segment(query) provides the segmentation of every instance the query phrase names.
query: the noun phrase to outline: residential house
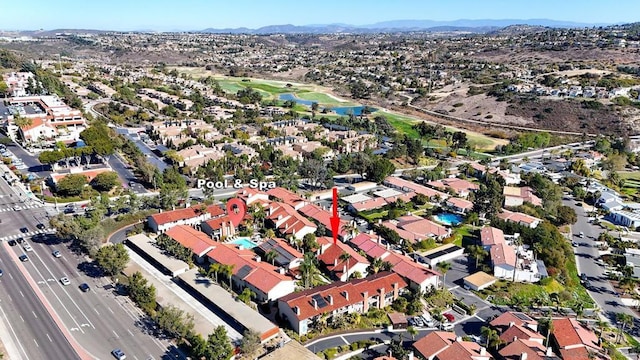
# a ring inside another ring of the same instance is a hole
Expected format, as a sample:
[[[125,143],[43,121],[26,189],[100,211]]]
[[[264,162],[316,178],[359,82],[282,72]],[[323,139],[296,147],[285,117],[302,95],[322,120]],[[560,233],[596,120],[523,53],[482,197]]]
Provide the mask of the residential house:
[[[284,188],[278,187],[277,188],[269,189],[267,192],[270,200],[275,201],[279,201],[287,204],[292,207],[296,210],[299,210],[306,205],[310,203],[297,194]]]
[[[438,189],[442,191],[449,191],[453,193],[458,197],[467,198],[470,193],[479,189],[479,185],[463,179],[455,178],[444,178],[446,179],[437,180],[428,182],[427,185]]]
[[[332,214],[328,211],[321,208],[317,205],[313,204],[309,204],[299,209],[299,212],[305,216],[314,220],[316,223],[321,224],[327,229],[328,234],[332,236],[331,230],[332,228],[331,224],[331,220]],[[337,233],[338,238],[343,240],[352,237],[348,230],[348,222],[345,220],[341,220],[338,235]]]
[[[446,199],[450,196],[447,194],[422,185],[417,184],[411,181],[406,180],[398,177],[392,176],[388,176],[384,181],[384,185],[388,186],[388,187],[400,190],[404,192],[413,192],[417,194],[422,194],[426,196],[431,200],[439,202]]]
[[[552,348],[544,346],[541,342],[534,341],[517,338],[498,351],[500,357],[504,360],[560,360],[552,351]]]
[[[215,243],[209,236],[187,225],[176,225],[165,232],[166,235],[183,246],[191,250],[193,254],[199,262],[203,261],[204,257],[213,247]]]
[[[635,230],[636,228],[640,227],[640,212],[629,211],[623,210],[612,210],[606,218],[615,224],[624,226]]]
[[[452,230],[450,229],[423,218],[415,215],[407,215],[393,220],[389,220],[382,222],[382,225],[397,232],[400,236],[402,238],[411,242],[416,242],[428,238],[434,238],[440,240],[450,235]]]
[[[275,252],[276,256],[273,263],[288,270],[297,269],[303,261],[304,254],[289,245],[285,240],[276,238],[277,239],[268,239],[255,248],[253,250],[266,259],[266,254],[272,251]]]
[[[501,229],[486,227],[481,230],[481,243],[484,249],[489,251],[490,259],[495,277],[509,280],[527,282],[536,282],[547,275],[544,263],[540,260],[534,260],[533,252],[523,245],[514,246],[512,242],[508,243]],[[516,238],[520,235],[515,235],[510,238]]]
[[[235,287],[240,289],[249,288],[255,295],[255,299],[260,302],[272,301],[292,293],[295,291],[295,280],[291,277],[285,274],[286,272],[284,268],[277,267],[266,262],[252,251],[244,249],[234,244],[225,244],[214,241],[214,246],[207,254],[210,263],[215,263],[230,266],[232,274],[231,279]]]
[[[452,212],[461,214],[465,214],[473,210],[474,204],[470,201],[463,199],[455,197],[451,197],[446,200],[445,204]]]
[[[412,347],[418,355],[427,360],[489,360],[494,358],[479,344],[469,341],[464,341],[453,332],[434,331],[413,343]]]
[[[326,316],[327,320],[334,316],[355,312],[366,313],[371,308],[382,308],[390,304],[398,298],[400,291],[408,285],[399,275],[388,272],[382,272],[362,279],[355,279],[348,282],[338,282],[313,288],[281,297],[278,301],[278,312],[281,318],[289,323],[293,330],[300,335],[308,334],[321,316]]]
[[[534,332],[538,332],[538,322],[534,319],[528,315],[522,312],[507,311],[503,313],[494,319],[490,323],[491,327],[495,328],[501,334],[511,326],[516,325],[526,327]]]
[[[625,248],[625,254],[626,266],[633,268],[632,276],[636,278],[640,278],[640,249]]]
[[[154,233],[162,233],[174,226],[183,225],[196,226],[209,219],[219,217],[225,214],[225,211],[216,205],[210,205],[208,206],[201,204],[186,208],[178,209],[170,211],[166,211],[151,215],[147,219],[147,225]]]
[[[553,346],[562,359],[582,359],[586,360],[594,358],[597,359],[607,359],[599,343],[598,338],[594,332],[574,318],[561,318],[552,320],[552,334],[551,338]]]
[[[266,209],[267,214],[266,219],[273,224],[273,227],[283,236],[289,235],[300,240],[307,234],[315,233],[317,226],[315,225],[304,216],[300,214],[290,205],[274,201]]]
[[[356,273],[360,274],[361,277],[366,276],[369,263],[366,258],[361,255],[351,247],[342,242],[339,241],[323,250],[320,250],[320,253],[317,257],[321,265],[334,277],[341,281],[348,281],[352,275]]]
[[[503,190],[504,198],[504,207],[514,207],[523,205],[524,202],[530,203],[536,206],[542,206],[542,200],[534,194],[533,188],[527,187],[517,187],[505,186]]]
[[[542,221],[541,219],[519,212],[514,212],[503,209],[501,213],[498,214],[498,218],[510,222],[514,222],[527,227],[532,228],[536,228]]]
[[[99,168],[86,169],[82,167],[76,167],[68,169],[58,172],[50,173],[47,179],[48,183],[55,187],[59,182],[61,180],[67,176],[72,174],[77,175],[84,175],[88,184],[98,175],[102,173],[108,172],[112,172],[114,170],[107,165],[107,166]]]
[[[236,229],[229,216],[224,216],[218,217],[204,221],[200,225],[201,230],[213,239],[220,240],[227,238],[232,237],[236,234]]]
[[[403,277],[410,287],[419,289],[423,292],[439,287],[440,283],[439,278],[439,273],[423,265],[404,255],[397,253],[386,248],[380,244],[380,238],[366,233],[361,233],[349,241],[349,244],[358,250],[363,251],[370,260],[377,258],[389,263],[392,271]]]

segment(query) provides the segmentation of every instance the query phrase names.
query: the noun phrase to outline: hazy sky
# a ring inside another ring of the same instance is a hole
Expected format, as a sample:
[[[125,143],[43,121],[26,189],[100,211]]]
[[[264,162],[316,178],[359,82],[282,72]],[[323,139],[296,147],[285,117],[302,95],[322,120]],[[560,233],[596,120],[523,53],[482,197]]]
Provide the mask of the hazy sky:
[[[299,25],[341,23],[359,25],[391,20],[522,19],[540,18],[589,23],[611,23],[634,22],[640,20],[640,0],[619,0],[612,2],[601,0],[351,0],[181,0],[177,1],[163,0],[0,0],[0,28],[6,30],[23,30],[72,28],[112,30],[201,30],[209,27],[216,28],[239,27],[257,28],[262,26],[288,24]]]

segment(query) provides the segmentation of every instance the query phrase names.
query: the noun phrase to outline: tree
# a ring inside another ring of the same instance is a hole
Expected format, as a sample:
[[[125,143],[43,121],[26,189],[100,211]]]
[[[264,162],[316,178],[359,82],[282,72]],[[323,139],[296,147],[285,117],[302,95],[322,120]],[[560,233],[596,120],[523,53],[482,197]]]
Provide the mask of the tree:
[[[163,331],[171,337],[179,339],[188,337],[193,332],[194,326],[194,319],[191,314],[187,314],[182,310],[172,305],[168,305],[158,310],[153,318],[153,319]]]
[[[257,295],[248,288],[244,288],[242,292],[242,293],[237,296],[238,300],[242,301],[243,303],[248,304],[250,303],[252,297],[256,297],[254,296]]]
[[[484,326],[481,328],[481,332],[482,336],[486,339],[486,348],[487,348],[494,345],[497,351],[497,349],[501,342],[501,340],[497,331],[488,327]]]
[[[241,342],[240,349],[244,354],[251,354],[259,348],[261,344],[261,340],[260,335],[258,332],[251,330],[247,330],[243,333],[243,337]]]
[[[113,171],[104,172],[99,174],[92,180],[91,184],[95,190],[102,192],[108,192],[116,186],[117,186],[119,182],[119,178],[117,173]]]
[[[19,115],[14,115],[14,124],[20,128],[25,128],[31,126],[33,123],[33,119],[28,117],[23,117]]]
[[[451,264],[448,262],[440,262],[436,265],[439,270],[443,275],[443,290],[446,286],[446,272],[451,269]]]
[[[485,179],[485,183],[480,185],[480,189],[475,194],[474,211],[480,214],[484,214],[493,215],[498,213],[502,207],[504,201],[503,188],[497,179],[493,176],[488,175]]]
[[[415,341],[416,334],[417,336],[419,332],[418,331],[415,327],[411,326],[409,326],[408,328],[407,326],[407,331],[411,336],[413,341]]]
[[[343,275],[346,274],[348,275],[349,272],[350,266],[349,268],[350,263],[349,263],[352,256],[350,253],[344,252],[339,256],[339,260],[342,261],[346,262],[346,265],[345,270]],[[347,280],[348,278],[348,276],[347,275]]]
[[[112,276],[121,273],[124,269],[129,261],[129,256],[126,249],[122,243],[119,243],[114,245],[107,245],[100,248],[95,255],[95,260],[98,266],[102,268],[106,275]]]
[[[557,224],[560,225],[566,225],[564,224],[571,225],[577,223],[577,215],[575,211],[572,207],[562,205],[557,208]]]
[[[317,249],[318,249],[319,246],[317,242],[315,234],[311,233],[307,234],[303,237],[303,243],[302,247],[305,252],[312,252]]]
[[[129,278],[128,285],[129,295],[134,302],[147,313],[152,313],[156,307],[156,288],[152,285],[148,285],[148,281],[144,278],[140,272],[136,272]]]
[[[76,196],[82,193],[83,189],[87,184],[87,177],[82,174],[70,174],[59,180],[56,186],[56,192],[62,196]]]
[[[214,332],[210,334],[207,340],[207,350],[205,358],[213,360],[229,360],[233,355],[234,349],[228,338],[227,333],[225,327],[221,325],[215,328]]]
[[[312,286],[312,280],[314,275],[318,274],[318,270],[316,264],[317,259],[314,253],[310,252],[304,253],[304,257],[299,267],[302,278],[304,288],[308,288]]]
[[[274,265],[274,262],[278,255],[278,254],[275,250],[271,249],[265,255],[265,259],[273,265]]]
[[[617,342],[619,343],[622,339],[622,335],[626,329],[626,327],[630,325],[631,325],[632,327],[634,318],[629,314],[623,313],[616,313],[616,321],[620,326],[620,330],[619,330]]]
[[[488,254],[484,247],[480,245],[472,245],[468,247],[468,252],[470,256],[474,259],[475,259],[475,268],[477,269],[479,265],[479,263],[483,261],[487,256]]]
[[[386,177],[394,173],[396,169],[392,162],[387,159],[379,156],[375,156],[371,164],[367,170],[367,178],[371,181],[378,183],[382,183]]]

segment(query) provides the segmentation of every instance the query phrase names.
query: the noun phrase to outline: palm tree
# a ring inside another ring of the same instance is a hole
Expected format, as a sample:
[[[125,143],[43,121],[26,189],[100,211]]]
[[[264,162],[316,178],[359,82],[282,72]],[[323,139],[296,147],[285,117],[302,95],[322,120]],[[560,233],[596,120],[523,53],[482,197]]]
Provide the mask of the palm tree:
[[[623,313],[616,313],[616,322],[620,323],[621,325],[617,340],[618,344],[622,339],[622,335],[626,329],[627,325],[628,325],[632,326],[634,318],[629,314]]]
[[[499,337],[497,331],[489,327],[483,326],[481,329],[481,333],[484,338],[486,339],[486,343],[485,348],[489,348],[489,346],[495,343],[497,337],[499,340]]]
[[[413,341],[415,341],[415,338],[418,333],[419,333],[417,329],[415,327],[411,326],[410,325],[407,329],[407,331],[411,336]]]
[[[276,251],[272,249],[265,254],[265,259],[273,265],[274,265],[274,262],[278,255]]]
[[[375,257],[371,262],[368,268],[367,267],[367,272],[371,274],[377,274],[380,270],[383,264],[383,260],[381,258]]]
[[[211,277],[212,274],[215,274],[215,280],[217,284],[218,282],[218,274],[221,270],[221,264],[217,263],[212,263],[211,265],[210,263],[209,269],[207,273],[207,276]]]
[[[351,238],[355,237],[358,231],[358,229],[353,222],[354,221],[351,221],[342,226],[342,230]]]
[[[436,265],[439,270],[443,275],[443,290],[446,286],[446,272],[451,269],[451,264],[448,262],[440,262]]]
[[[352,256],[350,253],[344,252],[340,255],[339,260],[347,262],[346,263],[346,267],[343,277],[345,273],[347,275],[347,279],[348,281],[349,273],[349,263]]]
[[[303,287],[308,288],[311,283],[311,279],[314,275],[318,273],[316,265],[316,258],[314,253],[308,252],[304,254],[304,258],[299,267],[303,282]]]
[[[273,239],[275,237],[275,233],[273,229],[267,229],[264,234],[265,238],[269,239]]]
[[[221,272],[228,277],[229,282],[229,286],[232,290],[233,289],[232,284],[232,278],[234,265],[229,265],[221,264]]]
[[[478,245],[472,245],[468,247],[469,253],[469,255],[473,258],[475,259],[475,268],[477,269],[479,265],[479,263],[485,259],[487,255],[487,252],[482,246]]]

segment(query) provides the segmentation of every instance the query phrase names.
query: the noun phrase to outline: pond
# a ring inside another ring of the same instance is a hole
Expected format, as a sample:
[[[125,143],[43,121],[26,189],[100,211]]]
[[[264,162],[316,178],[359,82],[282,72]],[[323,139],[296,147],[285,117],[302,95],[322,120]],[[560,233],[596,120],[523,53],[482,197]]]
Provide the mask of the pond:
[[[357,116],[361,115],[363,110],[367,106],[346,106],[344,107],[326,107],[327,110],[332,111],[339,115],[343,116],[348,115],[352,112],[353,114]],[[280,94],[279,99],[282,100],[292,100],[301,105],[311,106],[315,101],[301,99],[297,97],[291,93]],[[368,107],[369,112],[373,112],[377,111],[377,108]]]

